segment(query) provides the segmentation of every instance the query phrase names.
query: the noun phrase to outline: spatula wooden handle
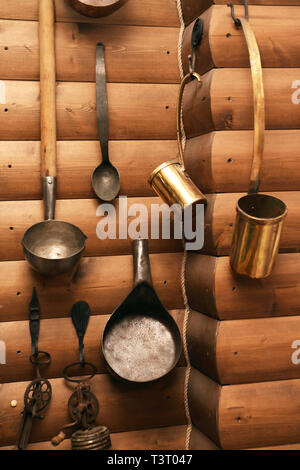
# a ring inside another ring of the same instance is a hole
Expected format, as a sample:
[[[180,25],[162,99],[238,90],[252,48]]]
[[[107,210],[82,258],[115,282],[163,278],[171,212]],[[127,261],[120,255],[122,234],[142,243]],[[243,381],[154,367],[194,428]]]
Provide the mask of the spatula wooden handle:
[[[56,79],[55,56],[55,23],[54,0],[39,0],[39,28],[40,50],[40,99],[41,121],[41,177],[49,176],[56,177]]]

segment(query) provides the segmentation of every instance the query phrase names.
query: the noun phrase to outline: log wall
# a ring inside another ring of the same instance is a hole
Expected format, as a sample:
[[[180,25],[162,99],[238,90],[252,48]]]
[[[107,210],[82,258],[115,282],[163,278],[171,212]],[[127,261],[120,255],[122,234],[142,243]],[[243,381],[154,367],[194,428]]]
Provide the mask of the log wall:
[[[273,194],[285,201],[289,211],[281,238],[280,250],[273,273],[266,279],[252,280],[237,276],[232,272],[229,262],[230,248],[234,226],[236,201],[248,191],[253,149],[253,105],[251,77],[248,52],[242,30],[235,27],[225,0],[182,0],[182,10],[186,27],[183,35],[182,52],[183,71],[188,74],[188,56],[191,52],[191,36],[195,20],[200,16],[204,23],[204,36],[197,52],[196,69],[203,77],[202,85],[193,80],[186,87],[183,100],[183,118],[187,139],[185,150],[186,167],[190,176],[209,197],[205,217],[205,244],[201,253],[189,252],[185,270],[186,292],[191,310],[187,330],[187,340],[192,369],[189,386],[190,413],[193,424],[221,449],[259,449],[278,450],[299,449],[297,410],[299,406],[298,390],[300,375],[300,331],[299,286],[300,262],[298,242],[300,214],[295,213],[300,190],[298,176],[300,168],[298,147],[299,131],[299,92],[300,2],[296,0],[249,0],[249,21],[256,35],[262,58],[266,103],[266,139],[261,184],[261,191]],[[236,16],[244,15],[243,1],[234,2]]]
[[[58,187],[57,218],[72,221],[88,235],[89,239],[84,258],[77,272],[47,280],[31,270],[23,258],[20,242],[25,229],[43,218],[42,194],[40,181],[39,78],[38,0],[10,1],[0,0],[0,187],[1,221],[2,227],[0,253],[0,342],[6,345],[6,364],[0,364],[0,448],[14,448],[20,423],[25,388],[36,375],[29,361],[30,343],[28,320],[28,305],[35,285],[41,306],[40,347],[52,354],[52,364],[45,372],[53,387],[53,399],[45,414],[45,420],[34,423],[29,449],[52,449],[49,441],[69,419],[67,412],[67,402],[71,392],[62,378],[63,367],[78,357],[76,337],[70,317],[71,307],[76,301],[85,300],[90,304],[92,315],[85,340],[86,358],[97,365],[98,373],[91,386],[100,403],[99,423],[108,425],[112,433],[113,449],[184,449],[187,430],[183,394],[186,366],[183,355],[172,374],[153,385],[142,387],[124,385],[112,379],[105,368],[100,349],[100,342],[103,329],[111,313],[131,290],[133,274],[130,240],[98,240],[95,229],[100,219],[96,214],[98,204],[91,187],[91,174],[101,158],[96,119],[95,98],[95,45],[100,41],[106,45],[106,57],[110,127],[110,153],[112,161],[120,171],[122,184],[120,194],[128,196],[128,205],[143,204],[149,209],[153,203],[161,203],[147,183],[147,177],[158,164],[176,156],[176,124],[175,115],[179,76],[177,52],[180,24],[175,0],[128,0],[123,7],[108,17],[93,19],[81,16],[71,9],[68,1],[56,0],[57,119],[58,135]],[[182,257],[181,241],[160,239],[150,243],[151,263],[154,286],[163,303],[171,311],[181,330],[184,315],[180,281]],[[212,442],[195,428],[192,432],[190,444],[192,448],[217,448]],[[71,442],[67,440],[60,448],[69,450]],[[17,406],[11,407],[11,400],[16,400]]]
[[[2,449],[13,448],[21,417],[23,394],[34,373],[28,359],[29,352],[28,307],[34,285],[37,289],[41,307],[40,346],[52,353],[53,361],[47,372],[55,392],[44,422],[35,423],[29,449],[51,449],[50,440],[68,420],[66,405],[70,392],[60,375],[65,364],[76,359],[77,350],[75,334],[70,319],[70,311],[74,302],[84,299],[90,304],[92,315],[85,342],[87,357],[99,367],[92,387],[102,406],[97,422],[110,426],[113,449],[184,449],[187,430],[184,402],[185,360],[182,356],[173,372],[165,379],[149,386],[135,387],[118,383],[107,374],[100,352],[101,334],[110,314],[131,290],[133,273],[130,245],[127,240],[97,240],[97,202],[91,189],[90,175],[100,159],[95,106],[94,48],[99,39],[106,43],[109,109],[111,128],[110,154],[122,177],[121,195],[129,196],[128,205],[161,203],[147,184],[146,178],[157,165],[176,156],[176,101],[180,76],[177,61],[177,47],[180,23],[175,0],[128,0],[123,7],[108,17],[96,19],[82,17],[69,8],[68,1],[56,0],[57,109],[58,119],[58,192],[57,217],[77,224],[89,237],[85,256],[76,274],[46,280],[33,272],[23,258],[19,241],[27,227],[42,218],[41,186],[39,178],[39,99],[38,0],[0,2],[0,137],[0,340],[6,344],[6,364],[0,364],[0,445]],[[245,45],[241,32],[234,27],[225,0],[180,0],[186,29],[183,36],[182,59],[185,72],[193,22],[200,14],[206,26],[196,65],[204,80],[202,85],[189,84],[184,95],[183,116],[187,138],[185,156],[188,173],[209,197],[205,218],[205,246],[201,253],[189,252],[186,267],[186,289],[190,307],[187,338],[192,368],[188,391],[192,428],[189,449],[298,449],[300,424],[297,418],[300,374],[299,241],[299,109],[300,66],[298,50],[300,45],[300,0],[249,0],[250,20],[261,47],[266,91],[267,131],[261,190],[280,196],[287,203],[289,211],[274,272],[266,280],[252,281],[235,276],[230,269],[228,257],[233,229],[235,202],[247,189],[252,156],[253,120],[251,80]],[[158,239],[150,242],[152,275],[156,291],[182,331],[184,314],[181,287],[182,254],[180,241]],[[241,1],[236,0],[237,13],[242,14]],[[60,449],[71,448],[67,439]]]

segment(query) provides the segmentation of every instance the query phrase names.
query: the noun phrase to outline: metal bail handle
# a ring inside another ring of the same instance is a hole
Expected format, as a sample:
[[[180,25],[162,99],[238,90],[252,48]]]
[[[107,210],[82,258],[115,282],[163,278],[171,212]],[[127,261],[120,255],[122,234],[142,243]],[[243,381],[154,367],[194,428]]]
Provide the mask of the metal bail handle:
[[[264,149],[265,123],[265,104],[263,80],[261,61],[260,53],[256,39],[252,29],[248,21],[241,18],[241,23],[247,43],[249,52],[253,86],[254,108],[254,142],[253,159],[248,194],[256,193],[259,191],[260,181],[260,175],[262,166]]]
[[[248,21],[248,4],[246,0],[244,0],[245,12],[245,18],[236,18],[234,12],[234,7],[230,2],[228,5],[231,9],[231,14],[236,27],[242,27],[245,37],[249,54],[253,89],[254,111],[254,140],[253,157],[248,194],[254,194],[258,193],[260,184],[260,175],[262,166],[264,149],[265,123],[265,103],[263,77],[260,52],[255,35]]]
[[[182,102],[184,90],[187,83],[191,81],[193,77],[197,79],[199,83],[202,83],[202,78],[199,73],[193,72],[189,73],[182,79],[179,91],[177,106],[177,141],[179,153],[180,161],[183,169],[185,169],[184,160],[184,155],[182,141],[182,126],[181,128],[182,118],[181,112],[182,106]]]

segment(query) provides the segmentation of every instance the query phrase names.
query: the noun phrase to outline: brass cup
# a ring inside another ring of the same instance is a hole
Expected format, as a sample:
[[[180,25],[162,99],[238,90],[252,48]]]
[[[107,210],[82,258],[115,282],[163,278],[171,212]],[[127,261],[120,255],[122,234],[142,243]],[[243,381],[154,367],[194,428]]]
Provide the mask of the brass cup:
[[[206,204],[207,200],[196,185],[192,181],[184,167],[184,154],[182,142],[181,115],[182,101],[184,89],[187,83],[191,80],[192,76],[201,84],[202,80],[199,74],[193,72],[188,74],[182,79],[178,97],[177,108],[177,141],[180,160],[168,161],[160,165],[153,171],[148,180],[150,185],[161,199],[170,206],[174,204],[179,204],[180,209],[175,206],[175,211],[180,216],[187,207],[192,206],[193,216],[195,212],[195,208],[197,204]]]
[[[174,204],[179,204],[181,209],[180,214],[188,206],[194,206],[199,203],[206,204],[206,199],[205,197],[191,179],[179,161],[169,161],[164,163],[155,169],[148,180],[150,185],[161,198],[165,202],[170,206]]]
[[[280,237],[284,220],[287,214],[287,207],[281,200],[275,197],[263,194],[247,195],[239,199],[236,208],[237,213],[230,255],[230,263],[233,270],[238,274],[246,276],[255,279],[265,278],[270,275],[275,261],[279,246]]]

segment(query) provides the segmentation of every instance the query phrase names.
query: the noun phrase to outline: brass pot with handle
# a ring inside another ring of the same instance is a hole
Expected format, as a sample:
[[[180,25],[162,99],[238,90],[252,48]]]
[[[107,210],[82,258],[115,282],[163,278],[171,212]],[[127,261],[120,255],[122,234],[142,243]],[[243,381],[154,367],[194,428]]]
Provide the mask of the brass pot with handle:
[[[177,141],[179,153],[179,160],[168,161],[160,165],[153,171],[148,180],[149,184],[162,199],[170,206],[176,204],[182,212],[188,205],[193,207],[198,204],[207,204],[206,198],[192,180],[185,169],[184,160],[184,155],[182,141],[181,118],[181,113],[182,101],[185,85],[191,81],[192,77],[197,79],[200,84],[203,78],[197,73],[193,72],[186,75],[182,80],[179,92],[177,107]]]

